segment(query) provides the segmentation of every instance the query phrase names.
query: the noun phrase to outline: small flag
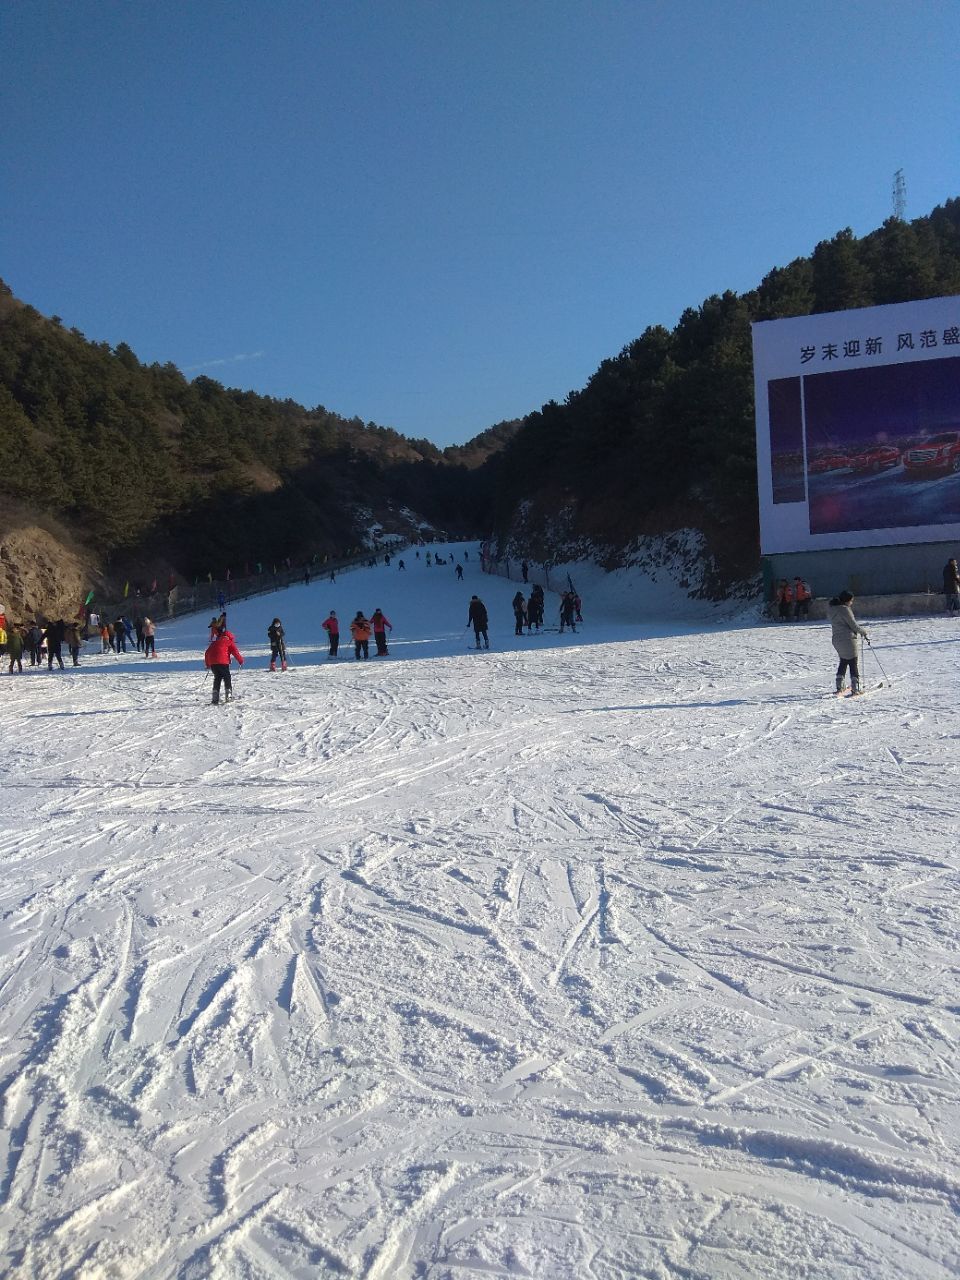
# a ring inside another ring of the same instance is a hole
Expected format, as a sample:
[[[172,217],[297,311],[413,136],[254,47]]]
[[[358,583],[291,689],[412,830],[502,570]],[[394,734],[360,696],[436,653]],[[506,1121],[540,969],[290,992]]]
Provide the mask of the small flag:
[[[90,604],[94,598],[94,590],[90,590],[85,599],[84,604],[85,606]]]
[[[127,598],[129,593],[129,581],[126,581],[123,594],[124,598]]]

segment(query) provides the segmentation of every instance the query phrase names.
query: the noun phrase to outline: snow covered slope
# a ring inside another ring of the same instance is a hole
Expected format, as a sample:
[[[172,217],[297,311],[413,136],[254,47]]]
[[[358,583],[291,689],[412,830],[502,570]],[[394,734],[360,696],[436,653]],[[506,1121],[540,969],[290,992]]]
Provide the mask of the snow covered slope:
[[[585,589],[586,628],[575,636],[512,637],[512,583],[425,565],[408,553],[406,573],[380,567],[239,605],[229,619],[246,659],[234,704],[212,708],[201,662],[205,617],[160,628],[157,659],[85,657],[80,670],[0,678],[4,742],[0,820],[0,1272],[21,1277],[687,1277],[949,1277],[960,1270],[960,1015],[957,821],[960,655],[955,621],[933,617],[873,624],[876,655],[895,684],[859,701],[827,697],[835,663],[827,628],[718,624],[708,610],[673,627],[645,600],[645,624],[595,616]],[[390,658],[327,663],[319,623],[332,605],[342,619],[381,606],[394,624]],[[490,607],[493,652],[468,650],[467,600],[476,591]],[[265,630],[276,613],[287,627],[292,670],[267,673]]]

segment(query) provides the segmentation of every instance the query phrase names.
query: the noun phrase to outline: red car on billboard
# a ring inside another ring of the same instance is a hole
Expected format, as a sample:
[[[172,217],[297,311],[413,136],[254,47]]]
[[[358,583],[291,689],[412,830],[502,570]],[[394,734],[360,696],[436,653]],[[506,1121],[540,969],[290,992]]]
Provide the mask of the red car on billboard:
[[[942,472],[960,473],[960,429],[940,433],[918,442],[908,447],[903,454],[904,474],[909,475],[918,475]]]
[[[810,461],[808,467],[809,474],[816,474],[845,468],[850,465],[850,458],[845,454],[838,452],[819,452]]]
[[[851,469],[856,473],[864,474],[877,472],[898,465],[901,459],[900,450],[894,446],[878,445],[864,450],[852,458],[850,462]]]

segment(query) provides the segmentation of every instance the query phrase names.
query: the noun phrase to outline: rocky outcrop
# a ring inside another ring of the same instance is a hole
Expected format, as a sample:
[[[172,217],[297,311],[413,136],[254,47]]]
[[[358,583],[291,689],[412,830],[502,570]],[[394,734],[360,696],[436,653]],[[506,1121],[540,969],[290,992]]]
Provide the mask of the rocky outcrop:
[[[93,583],[95,569],[87,555],[68,546],[62,537],[38,525],[27,523],[0,528],[0,606],[10,620],[23,621],[38,615],[49,617],[72,617],[76,615]]]

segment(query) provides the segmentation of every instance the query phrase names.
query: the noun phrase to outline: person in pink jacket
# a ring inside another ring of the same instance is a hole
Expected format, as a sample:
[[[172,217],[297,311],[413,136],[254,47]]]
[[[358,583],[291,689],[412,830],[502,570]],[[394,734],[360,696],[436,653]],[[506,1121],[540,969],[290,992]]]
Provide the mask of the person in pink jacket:
[[[376,644],[376,656],[386,656],[388,652],[386,636],[386,630],[392,630],[392,625],[379,608],[372,613],[371,624]]]
[[[331,610],[329,615],[325,621],[321,624],[323,629],[327,632],[329,640],[329,651],[328,658],[332,659],[337,657],[339,644],[339,624],[336,616],[335,611]]]
[[[225,691],[225,701],[232,701],[232,685],[230,667],[231,656],[237,659],[239,666],[243,665],[244,660],[236,646],[234,635],[223,626],[205,651],[205,664],[213,673],[214,680],[212,698],[212,705],[218,705],[221,683]]]

